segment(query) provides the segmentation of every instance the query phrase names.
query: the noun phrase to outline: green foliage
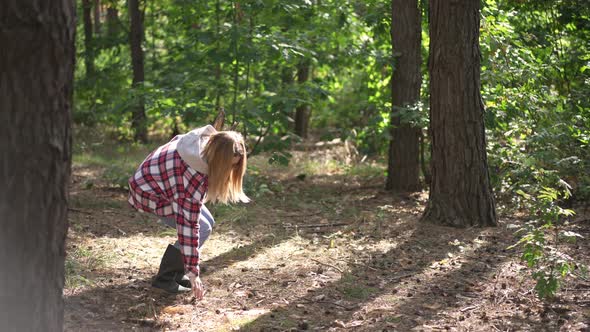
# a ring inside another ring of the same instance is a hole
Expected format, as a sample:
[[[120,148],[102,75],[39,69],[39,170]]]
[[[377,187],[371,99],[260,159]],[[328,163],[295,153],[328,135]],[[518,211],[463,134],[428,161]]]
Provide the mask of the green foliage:
[[[487,0],[482,11],[483,16],[481,33],[482,63],[482,94],[486,104],[486,126],[488,130],[492,181],[500,195],[507,195],[534,181],[534,170],[541,169],[556,171],[572,185],[575,197],[580,200],[589,198],[590,189],[590,168],[588,136],[590,132],[590,102],[585,96],[590,95],[589,74],[587,70],[589,49],[586,41],[589,33],[590,12],[587,6],[576,6],[576,2],[557,1],[528,3]]]
[[[522,204],[531,211],[531,220],[522,228],[516,231],[521,237],[515,246],[521,246],[523,251],[521,258],[532,271],[532,276],[536,283],[535,289],[539,297],[547,299],[555,295],[564,278],[571,274],[580,263],[562,251],[565,243],[574,242],[583,236],[574,232],[563,230],[567,223],[567,218],[574,215],[574,211],[558,206],[560,199],[568,199],[571,195],[569,185],[556,177],[555,173],[546,172],[538,169],[535,173],[539,185],[529,187],[530,193],[520,190],[516,191],[523,199]]]

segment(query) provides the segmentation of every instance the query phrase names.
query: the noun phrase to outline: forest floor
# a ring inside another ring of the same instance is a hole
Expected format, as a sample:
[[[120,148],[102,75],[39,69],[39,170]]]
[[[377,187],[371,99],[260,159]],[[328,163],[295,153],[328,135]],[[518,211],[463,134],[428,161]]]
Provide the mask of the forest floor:
[[[516,240],[513,227],[523,222],[518,216],[501,215],[499,227],[458,229],[420,223],[419,218],[429,197],[426,192],[398,195],[383,191],[383,167],[367,163],[348,167],[338,149],[295,152],[290,167],[270,166],[264,157],[251,158],[247,186],[254,201],[247,205],[209,206],[218,223],[202,252],[203,280],[207,292],[203,301],[195,302],[191,294],[169,295],[149,286],[166,246],[175,241],[175,231],[160,224],[155,216],[138,213],[128,207],[126,190],[112,186],[130,176],[121,169],[130,169],[139,164],[149,149],[88,143],[78,147],[75,156],[70,194],[69,231],[67,242],[65,305],[65,331],[373,331],[590,331],[590,280],[578,277],[570,277],[552,302],[542,302],[535,296],[529,270],[519,261],[519,249],[508,249]],[[579,211],[569,227],[586,237],[590,236],[588,212]],[[589,265],[589,241],[583,240],[569,247],[570,253]]]

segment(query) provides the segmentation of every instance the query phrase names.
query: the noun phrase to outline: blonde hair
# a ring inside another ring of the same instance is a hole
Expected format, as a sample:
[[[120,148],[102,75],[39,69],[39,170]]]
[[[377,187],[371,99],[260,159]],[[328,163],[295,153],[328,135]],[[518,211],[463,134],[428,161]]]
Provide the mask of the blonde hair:
[[[208,190],[206,200],[208,202],[232,203],[241,202],[247,203],[251,200],[244,194],[242,186],[247,164],[246,150],[244,140],[241,134],[233,131],[221,131],[211,135],[205,148],[203,154],[208,164]],[[235,165],[231,164],[236,156],[240,156],[239,162]]]

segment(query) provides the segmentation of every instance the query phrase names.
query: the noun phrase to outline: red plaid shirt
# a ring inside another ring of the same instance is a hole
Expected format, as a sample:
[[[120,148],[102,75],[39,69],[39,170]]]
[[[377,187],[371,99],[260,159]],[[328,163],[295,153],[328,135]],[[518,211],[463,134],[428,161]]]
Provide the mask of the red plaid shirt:
[[[129,180],[129,203],[138,210],[155,214],[164,217],[174,216],[177,224],[178,239],[184,260],[185,272],[192,272],[199,277],[199,218],[202,201],[205,197],[208,185],[207,176],[191,168],[181,157],[177,150],[178,136],[173,140],[152,152],[142,163],[134,175]]]

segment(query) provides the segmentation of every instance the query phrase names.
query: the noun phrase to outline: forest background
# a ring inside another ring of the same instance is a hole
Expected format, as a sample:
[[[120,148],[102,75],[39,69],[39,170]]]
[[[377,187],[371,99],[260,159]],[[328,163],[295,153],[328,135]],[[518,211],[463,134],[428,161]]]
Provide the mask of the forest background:
[[[69,225],[65,274],[66,329],[138,327],[192,329],[196,318],[210,325],[203,329],[296,329],[397,328],[468,329],[477,327],[511,329],[510,323],[524,328],[587,329],[588,302],[575,292],[588,293],[587,264],[588,202],[590,191],[590,9],[583,0],[534,1],[496,0],[452,2],[294,0],[200,1],[79,0],[74,16],[64,8],[65,18],[76,18],[73,96],[73,169],[69,192]],[[252,162],[244,186],[251,197],[269,204],[270,212],[259,205],[214,208],[216,216],[229,222],[219,225],[210,265],[211,302],[221,309],[198,308],[187,298],[169,299],[149,292],[148,276],[158,255],[135,245],[146,240],[162,243],[174,237],[125,208],[126,181],[148,151],[178,134],[211,122],[222,108],[227,121],[245,136]],[[441,156],[459,157],[456,171],[445,169]],[[441,133],[460,133],[455,140],[441,144]],[[122,260],[105,259],[101,253],[116,251]],[[476,194],[453,191],[453,181]],[[439,107],[462,99],[462,107]],[[248,272],[236,282],[226,282],[240,272]],[[60,234],[68,225],[58,223],[53,230]],[[459,6],[477,14],[460,16]],[[289,278],[292,269],[302,270],[293,281]],[[366,246],[375,249],[366,257],[361,254]],[[272,251],[278,258],[258,259]],[[378,301],[385,293],[390,307]],[[467,227],[459,230],[430,224]],[[260,215],[277,222],[265,224]],[[501,226],[483,230],[477,226]],[[231,247],[229,253],[215,251]]]
[[[429,54],[432,50],[428,1],[418,1],[418,20],[411,20],[397,14],[417,4],[385,1],[160,1],[156,2],[83,0],[78,8],[76,81],[73,120],[79,130],[98,127],[111,138],[130,143],[161,141],[212,121],[219,109],[225,109],[228,124],[236,124],[248,141],[251,156],[263,153],[271,164],[288,165],[293,147],[306,141],[345,142],[348,163],[390,164],[383,172],[386,190],[405,191],[427,189],[431,181],[431,146]],[[575,213],[569,208],[590,198],[590,84],[590,9],[581,1],[514,1],[487,0],[481,2],[479,40],[481,63],[481,85],[490,181],[500,213],[524,208],[533,222],[522,229],[527,263],[539,267],[547,245],[544,233]],[[413,28],[418,29],[416,56],[420,70],[415,72],[413,81],[394,76],[410,64],[402,60],[407,44],[394,45],[396,31]],[[559,279],[577,267],[573,259],[548,259],[558,272],[537,274],[541,296],[549,296],[556,291]],[[124,188],[131,169],[129,163],[111,162],[103,176],[114,185]],[[394,101],[399,81],[419,84],[416,97],[402,104]],[[246,181],[248,192],[261,191],[259,182]],[[396,165],[395,159],[409,157],[417,163]],[[581,238],[581,234],[561,231],[565,239]],[[447,122],[446,126],[461,126],[456,122]],[[409,175],[403,168],[416,168]],[[120,153],[130,147],[122,144]]]

